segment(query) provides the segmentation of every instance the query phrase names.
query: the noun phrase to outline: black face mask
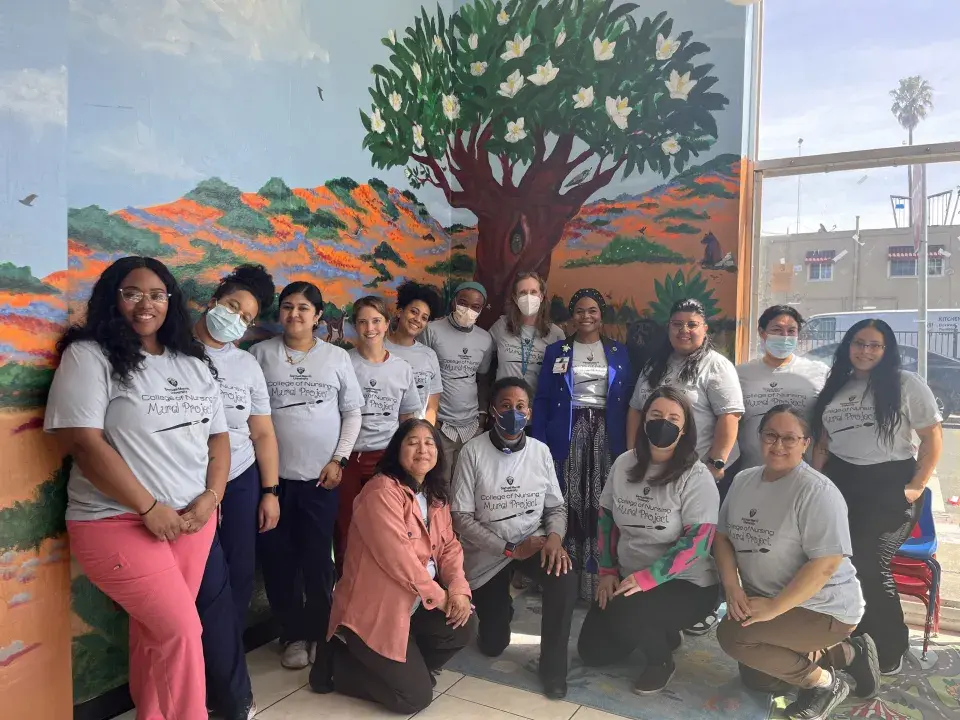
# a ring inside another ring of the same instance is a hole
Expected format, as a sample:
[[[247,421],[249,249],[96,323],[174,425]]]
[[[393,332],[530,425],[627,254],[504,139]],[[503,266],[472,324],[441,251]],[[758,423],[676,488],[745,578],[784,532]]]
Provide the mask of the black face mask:
[[[654,419],[646,422],[645,427],[645,431],[648,439],[653,446],[660,448],[667,448],[676,443],[680,435],[681,430],[678,426],[666,419]]]

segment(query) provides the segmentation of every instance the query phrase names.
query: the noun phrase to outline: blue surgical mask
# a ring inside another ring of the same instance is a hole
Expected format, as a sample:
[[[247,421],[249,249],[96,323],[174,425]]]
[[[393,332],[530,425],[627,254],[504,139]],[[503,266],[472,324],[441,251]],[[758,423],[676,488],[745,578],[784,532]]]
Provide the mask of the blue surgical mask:
[[[496,409],[494,412],[497,426],[503,435],[510,436],[515,436],[520,434],[526,426],[527,422],[526,416],[521,412],[515,409],[512,409],[501,415]]]
[[[798,336],[791,336],[769,335],[764,340],[764,348],[767,353],[778,359],[787,359],[795,352],[798,344]]]
[[[225,306],[218,304],[207,311],[205,317],[206,327],[215,341],[223,343],[232,343],[242,338],[247,329],[239,313],[235,313]]]

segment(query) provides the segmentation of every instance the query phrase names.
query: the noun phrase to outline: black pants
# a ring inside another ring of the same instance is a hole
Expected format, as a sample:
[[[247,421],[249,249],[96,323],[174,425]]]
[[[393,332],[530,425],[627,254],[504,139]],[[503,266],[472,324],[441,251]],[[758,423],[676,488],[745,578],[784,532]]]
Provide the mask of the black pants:
[[[724,475],[717,483],[721,505],[729,491],[735,476],[743,469],[742,464],[742,455],[724,469]]]
[[[881,669],[896,666],[909,647],[909,632],[905,623],[899,597],[890,567],[893,556],[910,534],[920,515],[923,499],[909,505],[904,494],[904,486],[910,482],[916,469],[916,461],[912,459],[867,465],[853,465],[831,455],[823,470],[841,492],[847,504],[853,554],[852,561],[856,569],[866,604],[865,613],[854,634],[868,634],[875,640]]]
[[[538,553],[531,558],[513,561],[482,586],[472,589],[478,622],[478,647],[482,653],[490,657],[498,657],[509,646],[511,638],[510,626],[513,616],[513,603],[510,591],[510,580],[515,569],[542,585],[542,602],[540,674],[545,681],[566,680],[568,664],[568,646],[573,613],[577,599],[579,579],[574,571],[558,576],[546,573],[541,566],[541,557]]]
[[[248,708],[254,699],[242,641],[243,627],[238,623],[231,584],[231,579],[218,528],[215,534],[196,601],[197,610],[203,627],[202,638],[205,665],[208,706],[228,720],[246,720]]]
[[[665,665],[671,658],[673,648],[677,646],[679,631],[701,620],[715,607],[719,589],[717,585],[702,587],[683,580],[671,580],[651,590],[613,598],[602,611],[595,601],[585,618],[578,641],[578,652],[584,665],[596,667],[621,662],[635,651],[641,651],[649,665]]]
[[[446,624],[446,617],[442,611],[428,611],[422,606],[411,616],[410,629],[405,662],[398,662],[384,657],[371,649],[351,630],[341,627],[340,632],[346,642],[333,638],[327,648],[332,653],[334,689],[341,694],[376,702],[394,712],[407,715],[416,713],[427,707],[433,699],[433,682],[431,673],[440,669],[458,652],[467,645],[474,630],[473,618],[466,626],[455,629]]]
[[[317,486],[315,481],[304,482],[280,478],[280,518],[276,528],[258,536],[258,548],[267,596],[273,616],[279,619],[281,625],[280,642],[307,641],[322,641],[326,636],[335,577],[332,549],[333,528],[337,513],[339,495],[337,490],[328,490]]]

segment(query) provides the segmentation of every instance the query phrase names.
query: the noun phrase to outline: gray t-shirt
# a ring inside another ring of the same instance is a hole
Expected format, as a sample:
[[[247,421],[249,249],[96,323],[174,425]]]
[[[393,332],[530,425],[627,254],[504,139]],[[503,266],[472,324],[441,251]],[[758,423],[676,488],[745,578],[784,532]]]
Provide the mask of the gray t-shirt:
[[[443,388],[439,363],[436,353],[433,349],[417,341],[411,346],[403,346],[395,344],[387,340],[384,347],[391,353],[407,361],[413,369],[416,385],[421,402],[421,407],[416,416],[421,419],[425,417],[429,396],[442,393]]]
[[[817,398],[824,385],[829,368],[823,363],[794,355],[790,360],[778,368],[772,368],[760,359],[736,366],[743,394],[745,411],[740,423],[738,438],[743,468],[757,467],[763,463],[761,445],[758,432],[761,420],[767,411],[780,404],[789,404],[808,417]]]
[[[422,342],[436,352],[441,370],[443,388],[438,413],[438,420],[453,425],[467,425],[477,420],[479,412],[477,376],[489,373],[493,352],[493,341],[488,331],[475,326],[467,332],[452,325],[450,317],[430,322],[422,334]]]
[[[331,461],[339,439],[342,413],[363,407],[364,401],[350,358],[345,350],[321,340],[298,363],[290,364],[284,351],[282,337],[278,336],[255,344],[250,350],[263,370],[269,392],[273,419],[279,447],[280,477],[290,480],[316,481],[325,465]]]
[[[207,347],[207,352],[217,369],[226,420],[228,425],[231,449],[231,466],[229,480],[234,479],[248,469],[256,460],[248,422],[251,415],[268,417],[271,413],[269,395],[262,369],[251,354],[228,343],[219,349]]]
[[[349,355],[364,397],[361,428],[353,451],[366,452],[385,449],[399,427],[399,415],[413,415],[422,409],[412,368],[406,361],[391,353],[383,363],[372,363],[362,358],[357,349],[351,349]]]
[[[846,504],[841,494],[831,481],[805,463],[801,463],[797,468],[778,480],[770,482],[763,481],[763,467],[752,468],[738,473],[720,510],[718,532],[727,536],[733,545],[742,583],[748,593],[769,598],[776,596],[792,581],[801,567],[811,560],[827,556],[844,555],[839,567],[821,590],[800,606],[809,610],[829,615],[846,624],[857,624],[862,617],[865,605],[855,570],[849,558],[852,552]]]
[[[108,359],[96,342],[85,341],[72,343],[64,353],[54,377],[47,403],[44,427],[46,431],[70,428],[92,428],[102,430],[105,439],[122,457],[134,475],[149,493],[160,502],[179,511],[205,491],[209,455],[208,442],[210,435],[228,432],[220,389],[206,364],[199,359],[166,351],[160,356],[146,354],[142,366],[133,372],[129,386],[125,386],[114,376]],[[67,520],[95,520],[135,511],[101,493],[84,475],[78,463],[73,463],[68,484]]]
[[[928,428],[943,420],[932,392],[919,376],[911,372],[901,371],[901,404],[902,420],[895,434],[892,446],[881,440],[877,428],[873,393],[866,380],[850,379],[824,409],[823,424],[828,434],[830,452],[843,460],[856,465],[868,465],[917,457],[918,445],[915,439],[915,430]]]
[[[662,472],[663,466],[650,464],[641,482],[631,482],[628,478],[637,468],[635,453],[627,450],[614,462],[600,498],[600,506],[611,511],[619,533],[617,551],[620,573],[623,577],[648,568],[670,550],[684,534],[684,527],[702,524],[717,525],[720,500],[716,482],[705,466],[699,461],[676,481],[664,486],[651,486],[648,480]],[[718,584],[718,578],[712,557],[705,557],[673,578],[685,580],[702,587]]]
[[[743,397],[735,366],[717,351],[711,350],[701,363],[697,377],[690,383],[682,384],[677,380],[684,359],[675,355],[670,360],[661,385],[672,385],[684,391],[692,407],[698,437],[697,452],[700,459],[706,459],[713,443],[716,420],[720,415],[744,412]],[[640,412],[652,391],[645,376],[640,376],[629,406]],[[736,442],[726,461],[729,466],[739,457],[740,452]]]
[[[461,451],[452,482],[452,512],[470,514],[480,523],[506,542],[519,543],[528,537],[546,534],[543,522],[544,510],[563,506],[564,502],[552,457],[547,445],[533,438],[527,438],[523,450],[507,454],[495,447],[486,433],[467,443]],[[467,538],[461,538],[464,552],[464,571],[472,588],[481,587],[512,560],[502,554],[492,555],[488,550],[474,546]]]
[[[601,408],[605,408],[608,394],[608,364],[603,345],[599,342],[589,345],[574,341],[573,346],[573,389],[572,398],[574,406]]]
[[[534,326],[522,326],[520,335],[510,334],[507,329],[506,316],[501,316],[490,330],[495,346],[497,371],[496,380],[506,377],[523,377],[533,389],[535,394],[546,348],[551,344],[564,339],[565,335],[557,325],[551,323],[549,332],[546,337],[541,336]]]

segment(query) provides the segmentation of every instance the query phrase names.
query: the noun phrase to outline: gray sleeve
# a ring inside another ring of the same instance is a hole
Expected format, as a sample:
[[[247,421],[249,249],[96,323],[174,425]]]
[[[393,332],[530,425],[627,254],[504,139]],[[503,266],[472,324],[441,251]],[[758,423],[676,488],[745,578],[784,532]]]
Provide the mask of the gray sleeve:
[[[362,423],[361,409],[357,409],[345,411],[341,413],[341,428],[338,443],[334,453],[336,456],[346,458],[350,456],[360,431]]]
[[[912,430],[928,428],[943,421],[934,395],[927,384],[917,375],[913,373],[904,373],[903,392],[903,399],[904,413]]]
[[[452,512],[454,528],[457,533],[471,544],[495,555],[502,555],[506,548],[506,542],[492,531],[476,519],[472,513]]]
[[[44,429],[48,432],[66,428],[82,428],[103,429],[107,409],[110,401],[109,366],[99,348],[82,343],[72,343],[64,352],[53,379],[46,405]]]
[[[555,533],[561,538],[565,538],[567,527],[567,506],[565,504],[551,508],[545,508],[543,516],[543,525],[547,534]]]
[[[715,416],[744,412],[744,401],[740,381],[735,367],[725,358],[717,353],[712,367],[705,383],[707,396],[712,409]]]
[[[840,492],[829,481],[819,484],[802,493],[798,498],[797,519],[803,551],[809,559],[838,555],[852,556],[852,548],[849,529],[847,506]]]
[[[479,375],[484,375],[489,372],[496,352],[496,346],[492,337],[491,338],[488,333],[488,346],[485,351],[479,367],[477,371]]]
[[[684,484],[681,496],[681,522],[684,527],[702,524],[717,525],[719,510],[719,493],[716,482],[702,463],[697,462],[691,470]]]
[[[433,337],[432,322],[427,324],[420,336],[417,339],[417,341],[432,349],[436,352],[436,349],[433,344]]]
[[[560,488],[553,459],[548,450],[544,446],[544,470],[548,482],[548,486],[544,501],[543,524],[548,534],[556,533],[562,538],[566,536],[567,522],[567,506]]]
[[[401,402],[399,412],[402,414],[415,414],[421,410],[422,406],[413,371],[408,365],[406,369],[409,376],[408,388],[404,392]]]
[[[429,348],[429,358],[430,368],[433,375],[430,383],[428,395],[440,394],[443,390],[442,378],[437,353],[431,348]]]
[[[343,414],[353,410],[358,410],[366,404],[351,360],[347,352],[341,352],[341,366],[338,374],[340,383],[339,394],[339,408]]]
[[[732,485],[721,505],[719,511],[717,523],[717,532],[727,534],[728,507],[735,488]]]
[[[641,376],[636,385],[634,391],[630,400],[629,405],[633,410],[641,411],[650,393],[650,389],[646,377]]]

